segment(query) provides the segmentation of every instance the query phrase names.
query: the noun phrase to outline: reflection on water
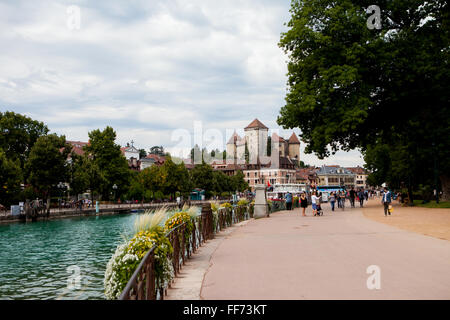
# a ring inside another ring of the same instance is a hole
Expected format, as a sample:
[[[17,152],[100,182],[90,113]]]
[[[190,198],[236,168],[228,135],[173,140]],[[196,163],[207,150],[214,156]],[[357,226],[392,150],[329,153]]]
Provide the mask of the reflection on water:
[[[136,214],[123,215],[84,217],[42,222],[0,225],[0,299],[105,299],[103,292],[103,279],[106,266],[118,243],[122,241],[122,235],[131,235]],[[81,289],[67,290],[69,277],[73,276],[73,272],[68,272],[67,268],[73,265],[80,267]]]

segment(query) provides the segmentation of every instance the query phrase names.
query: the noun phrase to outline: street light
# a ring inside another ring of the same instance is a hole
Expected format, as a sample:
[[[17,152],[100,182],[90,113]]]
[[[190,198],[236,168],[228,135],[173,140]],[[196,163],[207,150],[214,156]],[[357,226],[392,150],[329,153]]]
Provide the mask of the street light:
[[[59,182],[57,186],[60,191],[59,207],[61,210],[62,194],[63,190],[65,186],[66,185],[62,182]]]
[[[113,188],[114,192],[114,203],[116,199],[116,191],[118,187],[115,183],[112,188]]]

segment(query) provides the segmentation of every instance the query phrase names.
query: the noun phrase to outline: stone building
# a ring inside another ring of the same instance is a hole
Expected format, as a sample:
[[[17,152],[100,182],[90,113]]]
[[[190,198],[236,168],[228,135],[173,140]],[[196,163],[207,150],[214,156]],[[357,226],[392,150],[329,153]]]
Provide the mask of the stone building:
[[[268,133],[269,129],[261,122],[256,118],[244,129],[245,135],[241,138],[235,131],[227,143],[227,159],[226,163],[214,163],[213,168],[226,172],[228,174],[234,174],[238,170],[242,170],[246,180],[253,191],[257,184],[264,184],[268,185],[290,183],[296,183],[296,168],[300,160],[300,142],[294,132],[288,140],[278,136],[276,133],[272,134],[270,150],[272,154],[268,155]],[[248,151],[248,161],[245,160],[246,148]]]
[[[349,170],[345,168],[336,165],[334,166],[323,166],[318,169],[317,174],[319,181],[319,185],[324,186],[344,186],[348,189],[353,188],[351,187],[356,187],[356,174]]]

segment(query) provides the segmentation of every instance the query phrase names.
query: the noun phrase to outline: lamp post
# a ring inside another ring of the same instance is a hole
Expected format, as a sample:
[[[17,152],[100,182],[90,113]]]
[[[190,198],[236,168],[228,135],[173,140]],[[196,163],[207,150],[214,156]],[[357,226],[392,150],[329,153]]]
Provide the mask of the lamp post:
[[[112,188],[113,188],[114,192],[114,203],[116,200],[116,191],[118,187],[115,183]]]
[[[435,143],[433,140],[432,145],[433,149],[434,171],[434,175],[435,191],[436,203],[439,204],[439,193],[438,176],[437,161],[436,156]]]
[[[64,186],[65,186],[63,182],[59,182],[57,186],[60,191],[59,207],[59,209],[61,209],[62,195],[63,190]]]

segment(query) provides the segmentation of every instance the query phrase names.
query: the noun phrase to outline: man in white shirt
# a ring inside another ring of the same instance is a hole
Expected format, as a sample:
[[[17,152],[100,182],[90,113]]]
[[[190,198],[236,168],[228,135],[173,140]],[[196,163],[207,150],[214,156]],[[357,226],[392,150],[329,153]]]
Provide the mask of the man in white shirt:
[[[386,217],[389,213],[390,216],[391,214],[389,211],[389,206],[392,200],[391,194],[387,188],[384,188],[384,194],[383,192],[382,202],[384,206],[384,212]]]

